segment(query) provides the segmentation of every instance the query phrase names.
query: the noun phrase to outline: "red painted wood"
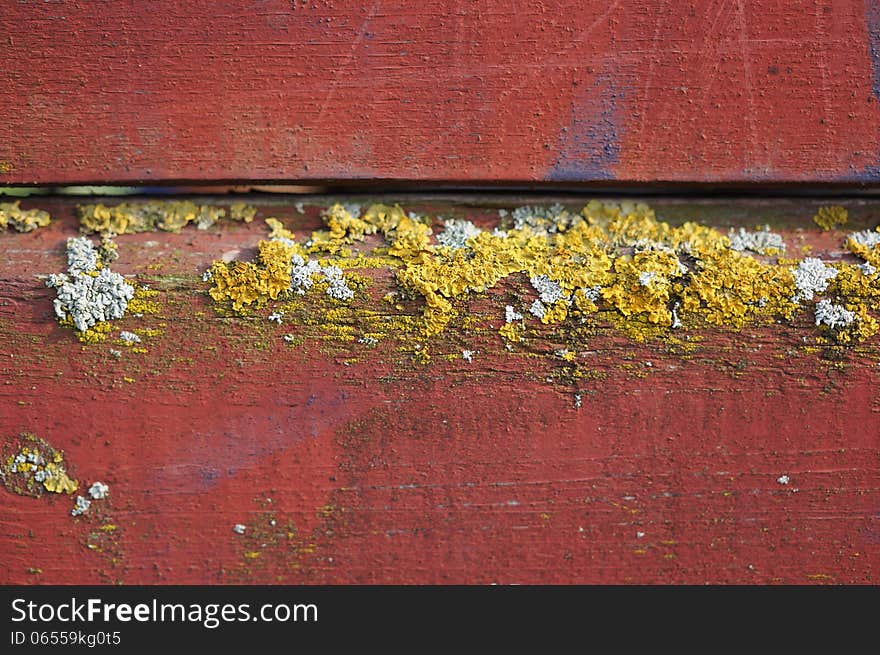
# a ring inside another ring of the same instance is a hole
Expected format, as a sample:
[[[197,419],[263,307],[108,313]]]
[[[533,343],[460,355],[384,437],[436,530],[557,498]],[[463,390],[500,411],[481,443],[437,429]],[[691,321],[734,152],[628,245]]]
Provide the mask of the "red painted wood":
[[[0,184],[113,181],[348,180],[442,181],[458,183],[575,181],[875,182],[880,174],[880,8],[863,0],[693,0],[689,2],[600,0],[513,4],[496,0],[464,4],[443,0],[414,3],[277,0],[218,0],[96,3],[73,0],[65,2],[9,2],[0,13]]]
[[[559,374],[561,361],[513,358],[496,344],[476,344],[476,359],[420,365],[381,349],[365,352],[358,345],[329,351],[315,341],[293,350],[280,340],[286,329],[259,318],[237,322],[215,316],[196,274],[223,252],[251,247],[266,233],[258,223],[201,231],[120,236],[117,269],[165,289],[167,329],[148,343],[149,353],[114,359],[104,345],[84,348],[52,320],[51,294],[35,276],[64,268],[63,241],[76,232],[69,201],[39,200],[59,218],[50,228],[0,238],[0,437],[32,431],[64,451],[70,469],[79,479],[108,481],[112,494],[84,519],[70,518],[71,498],[24,498],[0,490],[0,583],[448,583],[877,583],[880,572],[880,371],[877,339],[850,351],[843,364],[800,352],[797,328],[707,332],[686,358],[659,344],[637,344],[611,330],[592,341],[594,378],[580,381],[584,405],[574,408],[572,386],[544,381]],[[811,209],[806,203],[744,204],[726,209],[657,201],[661,216],[691,212],[706,216],[750,214],[757,222],[785,216],[789,225]],[[785,235],[825,257],[835,254],[840,240],[809,229],[788,227]],[[264,210],[293,220],[303,234],[316,225],[314,207],[303,218],[289,205]],[[433,200],[433,207],[485,217],[478,200],[458,207]],[[852,215],[876,215],[876,203],[852,203]],[[109,535],[98,528],[109,521],[118,529]],[[232,532],[236,522],[249,526],[243,536]],[[448,343],[452,353],[473,344]]]

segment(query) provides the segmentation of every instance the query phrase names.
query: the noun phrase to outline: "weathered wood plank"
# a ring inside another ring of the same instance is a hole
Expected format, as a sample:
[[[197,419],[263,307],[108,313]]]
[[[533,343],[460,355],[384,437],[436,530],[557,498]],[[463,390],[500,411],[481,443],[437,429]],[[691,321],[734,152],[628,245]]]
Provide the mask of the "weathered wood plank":
[[[207,230],[121,235],[114,269],[161,290],[159,314],[120,320],[121,329],[160,331],[144,341],[144,354],[110,343],[84,345],[53,320],[52,293],[38,276],[65,268],[64,239],[77,234],[71,200],[40,199],[30,203],[50,210],[57,220],[49,227],[25,234],[0,234],[0,436],[5,449],[20,432],[31,432],[62,451],[69,472],[85,484],[103,479],[112,491],[83,517],[70,517],[70,496],[28,497],[2,491],[4,511],[0,521],[0,583],[46,583],[364,583],[563,583],[876,583],[880,561],[880,348],[876,338],[828,356],[805,347],[809,316],[787,326],[691,332],[694,342],[634,341],[611,327],[599,328],[577,348],[581,376],[551,352],[566,341],[552,330],[530,339],[528,348],[507,353],[493,328],[452,331],[431,344],[432,362],[418,363],[407,350],[322,339],[329,327],[271,323],[261,310],[246,318],[217,315],[199,277],[211,261],[234,251],[244,258],[267,232],[261,222],[224,224]],[[790,246],[811,245],[816,256],[841,259],[841,234],[802,226],[815,207],[812,201],[702,203],[659,199],[659,216],[678,220],[685,215],[722,225],[737,213],[778,227]],[[318,226],[317,211],[329,198],[307,199],[303,215],[286,199],[259,204],[260,216],[278,215],[301,236]],[[480,198],[410,201],[406,207],[490,222],[495,212]],[[862,200],[848,205],[856,227],[877,222],[879,204]],[[373,270],[375,302],[393,285],[387,273]],[[293,347],[281,337],[295,328],[304,339]],[[477,301],[471,314],[490,325]],[[461,358],[462,349],[474,350],[473,362]]]
[[[0,15],[0,44],[4,73],[0,81],[0,184],[34,183],[256,180],[380,180],[470,183],[597,182],[877,182],[880,151],[880,8],[862,0],[637,2],[633,0],[538,3],[480,2],[464,6],[444,0],[417,3],[267,0],[231,0],[92,3],[72,1],[7,3]]]

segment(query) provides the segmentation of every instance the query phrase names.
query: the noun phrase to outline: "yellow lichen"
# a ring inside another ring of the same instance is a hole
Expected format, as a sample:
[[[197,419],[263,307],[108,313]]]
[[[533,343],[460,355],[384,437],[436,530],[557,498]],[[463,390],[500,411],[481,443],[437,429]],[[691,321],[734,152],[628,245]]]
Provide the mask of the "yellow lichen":
[[[506,229],[474,231],[457,247],[433,239],[430,219],[405,212],[399,205],[371,205],[365,212],[338,204],[323,211],[324,229],[313,232],[307,242],[299,246],[278,219],[267,219],[271,240],[261,242],[255,262],[214,262],[210,295],[219,302],[229,302],[236,311],[274,301],[291,302],[291,257],[320,253],[331,256],[320,265],[387,270],[399,287],[383,299],[399,315],[372,311],[360,306],[342,313],[297,306],[299,320],[319,328],[324,340],[375,342],[387,336],[412,339],[406,348],[418,362],[430,359],[427,348],[412,348],[415,340],[436,335],[451,327],[479,329],[467,305],[479,297],[519,290],[514,301],[523,318],[494,325],[507,345],[524,340],[527,326],[581,326],[590,320],[621,329],[637,340],[663,336],[683,352],[695,348],[674,336],[675,331],[711,326],[738,329],[753,323],[769,324],[791,318],[811,305],[799,303],[792,269],[800,262],[780,258],[776,249],[752,255],[732,249],[729,237],[715,229],[692,221],[676,226],[658,220],[647,204],[591,202],[577,214],[562,207],[517,209]],[[861,269],[844,267],[828,292],[858,317],[851,329],[836,334],[837,342],[866,339],[878,330],[873,313],[878,297]],[[880,259],[879,247],[872,250],[850,243],[850,248],[870,262]],[[313,288],[326,290],[327,284],[316,279]],[[308,310],[318,313],[312,318],[303,317]],[[506,291],[492,291],[504,283]]]
[[[69,476],[64,464],[63,453],[55,449],[46,442],[29,433],[24,433],[7,445],[12,447],[3,458],[0,467],[0,480],[8,490],[22,495],[39,496],[44,493],[71,494],[78,489],[79,483]]]
[[[286,239],[293,240],[296,238],[294,233],[286,229],[281,221],[273,217],[265,218],[265,223],[269,226],[270,230],[269,239]]]
[[[77,209],[81,232],[122,235],[120,234],[153,231],[177,232],[193,222],[201,229],[206,229],[228,214],[230,219],[240,221],[251,222],[256,214],[256,209],[241,202],[233,203],[228,209],[206,205],[198,205],[190,201],[149,201],[137,203],[123,203],[109,207],[102,204],[79,205]]]
[[[835,206],[823,206],[818,209],[817,213],[813,218],[813,222],[818,226],[824,230],[830,230],[845,225],[848,221],[848,213],[847,209],[841,206],[833,205]]]
[[[161,295],[159,291],[140,286],[135,286],[135,292],[133,298],[128,302],[127,311],[132,314],[156,314],[160,309],[159,303],[154,299]]]
[[[107,340],[114,328],[114,326],[108,321],[102,321],[97,323],[90,328],[84,331],[74,330],[80,342],[87,344],[101,343]],[[73,328],[73,321],[69,318],[59,320],[59,324]]]
[[[688,322],[693,317],[712,325],[741,328],[749,321],[757,319],[772,320],[775,316],[789,317],[798,309],[791,299],[796,292],[790,268],[763,263],[750,256],[731,250],[719,250],[706,254],[697,271],[681,289],[682,307],[682,320]]]
[[[213,286],[209,292],[212,298],[217,301],[230,301],[234,310],[242,310],[246,305],[263,304],[269,300],[276,300],[283,291],[289,290],[291,282],[291,258],[299,249],[277,240],[264,240],[259,243],[257,261],[253,262],[236,261],[229,263],[221,261],[214,262],[210,270]]]
[[[5,203],[0,203],[0,231],[4,231],[8,229],[13,229],[19,232],[29,232],[38,228],[49,225],[51,218],[48,212],[38,209],[22,210],[20,207],[20,201]]]
[[[838,343],[848,343],[854,341],[862,341],[875,335],[878,331],[878,321],[872,314],[880,304],[880,269],[868,274],[858,266],[847,264],[837,264],[838,273],[830,282],[827,294],[832,297],[847,310],[855,313],[855,320],[847,327],[833,331],[834,340]]]
[[[847,238],[846,247],[853,253],[857,255],[876,268],[880,268],[880,226],[873,231],[867,231],[864,233],[874,237],[874,239],[877,243],[870,245],[860,242],[854,238],[858,235],[851,235]]]

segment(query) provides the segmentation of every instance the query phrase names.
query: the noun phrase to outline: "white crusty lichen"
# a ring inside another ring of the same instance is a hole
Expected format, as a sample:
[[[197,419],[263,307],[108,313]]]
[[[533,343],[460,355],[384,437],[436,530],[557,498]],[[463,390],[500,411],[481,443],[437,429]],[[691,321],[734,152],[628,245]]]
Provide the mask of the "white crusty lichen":
[[[88,493],[91,498],[96,500],[100,500],[105,498],[109,492],[109,486],[101,481],[97,481],[92,484],[88,490]]]
[[[596,285],[592,287],[585,287],[581,288],[581,291],[586,298],[597,305],[601,297],[601,286]]]
[[[91,505],[91,501],[87,499],[82,496],[77,496],[74,507],[71,511],[71,516],[79,516],[87,512]]]
[[[570,214],[563,205],[557,203],[549,207],[539,206],[522,206],[513,210],[512,215],[515,229],[519,230],[528,228],[537,234],[549,234],[564,231],[576,224],[582,222],[583,218],[577,213]]]
[[[246,530],[246,526],[243,524],[235,524],[232,529],[235,533],[240,535],[244,534]]]
[[[649,286],[656,276],[656,272],[652,271],[642,271],[639,275],[638,281],[641,286],[645,287]]]
[[[93,327],[96,323],[121,318],[134,294],[134,287],[119,274],[111,271],[107,266],[98,269],[99,261],[98,254],[88,237],[78,237],[67,240],[68,273],[50,274],[45,285],[56,290],[54,308],[57,317],[61,320],[70,319],[76,329],[83,332]]]
[[[506,305],[505,310],[505,322],[508,323],[514,322],[523,319],[523,315],[515,310],[513,306],[509,305]]]
[[[818,302],[815,309],[815,324],[818,326],[824,325],[832,329],[837,329],[844,328],[852,324],[856,319],[855,313],[838,304],[833,304],[829,299],[823,299]]]
[[[749,251],[761,254],[770,254],[776,252],[782,253],[786,250],[786,245],[781,235],[772,232],[765,226],[762,230],[756,231],[749,231],[741,227],[737,230],[731,230],[728,235],[730,243],[730,249],[738,251]]]
[[[680,306],[680,302],[675,302],[671,310],[671,314],[672,318],[671,323],[671,329],[678,329],[682,327],[682,323],[679,315],[677,311]]]
[[[141,342],[140,336],[133,332],[127,331],[121,331],[119,337],[123,341],[129,344],[135,344]]]
[[[539,294],[540,301],[546,305],[551,305],[566,297],[563,293],[561,285],[546,275],[540,275],[529,278],[533,287]]]
[[[315,276],[319,276],[317,281],[326,281],[328,285],[326,292],[332,298],[339,300],[349,300],[354,297],[354,292],[348,285],[340,268],[332,265],[322,267],[316,260],[307,260],[298,254],[294,254],[291,260],[292,264],[290,289],[303,296],[316,282]]]
[[[542,319],[546,313],[546,307],[540,300],[536,299],[529,308],[529,312],[534,316],[540,319]]]
[[[440,244],[457,250],[467,247],[467,241],[472,238],[480,234],[482,230],[475,225],[471,221],[460,219],[450,219],[444,221],[444,230],[437,234],[437,240]]]
[[[805,300],[812,300],[817,293],[823,292],[827,289],[829,281],[837,276],[838,270],[831,266],[827,266],[821,259],[809,257],[801,261],[797,267],[791,269],[797,289],[793,302],[799,302]]]
[[[870,249],[880,244],[880,233],[876,230],[865,230],[852,233],[847,238],[858,245],[863,246]]]
[[[75,237],[67,240],[66,248],[67,252],[68,270],[69,274],[86,273],[96,269],[98,262],[98,253],[90,240],[86,237]]]
[[[291,282],[290,289],[303,296],[309,290],[314,283],[313,275],[320,272],[321,266],[317,261],[313,260],[306,261],[302,256],[295,254],[292,257]]]
[[[109,493],[109,486],[102,482],[96,480],[89,488],[87,493],[90,498],[82,496],[76,496],[75,504],[71,512],[71,516],[79,516],[88,512],[91,506],[93,501],[105,499]]]
[[[475,351],[469,350],[462,350],[461,354],[463,359],[468,362],[472,362]]]
[[[336,266],[326,266],[321,269],[325,279],[328,282],[327,295],[334,299],[344,301],[349,300],[354,297],[354,292],[348,285],[340,268]]]

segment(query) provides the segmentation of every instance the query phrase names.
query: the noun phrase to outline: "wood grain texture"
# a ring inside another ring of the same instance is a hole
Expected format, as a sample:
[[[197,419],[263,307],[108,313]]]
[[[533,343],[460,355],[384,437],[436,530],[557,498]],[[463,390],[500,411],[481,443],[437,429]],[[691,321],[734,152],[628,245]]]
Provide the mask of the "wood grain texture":
[[[833,360],[801,349],[810,326],[703,332],[686,353],[659,342],[637,343],[610,328],[582,347],[593,375],[573,384],[558,359],[510,355],[496,339],[450,338],[434,352],[477,350],[473,363],[459,358],[422,365],[383,349],[366,351],[358,344],[327,345],[314,338],[293,349],[280,338],[290,327],[276,326],[259,314],[243,320],[215,315],[198,275],[214,259],[233,250],[247,253],[266,232],[260,222],[200,230],[120,236],[117,270],[163,290],[161,315],[123,319],[120,326],[166,325],[144,353],[111,357],[106,343],[84,347],[53,320],[51,293],[37,276],[64,269],[64,239],[77,233],[70,200],[40,199],[29,203],[50,209],[57,222],[33,233],[0,236],[0,439],[31,431],[64,451],[69,470],[81,480],[109,482],[112,494],[83,518],[70,517],[71,497],[27,498],[0,490],[0,583],[877,583],[880,578],[880,345],[876,338]],[[704,203],[657,200],[660,218],[693,217],[719,224],[772,221],[792,244],[813,245],[816,256],[841,257],[839,235],[797,226],[815,209],[806,201]],[[410,199],[406,206],[488,221],[496,199]],[[329,199],[308,199],[304,216],[282,199],[260,205],[261,215],[279,215],[302,234],[317,226],[317,208]],[[849,204],[853,221],[877,221],[880,203],[863,201]],[[374,293],[379,299],[392,283],[377,272]],[[556,347],[549,334],[535,349]],[[237,522],[248,526],[243,536],[231,530]]]
[[[495,0],[463,4],[445,0],[411,3],[326,0],[217,0],[136,2],[32,1],[7,2],[0,14],[0,184],[249,180],[314,181],[380,180],[463,183],[622,182],[876,182],[880,176],[880,8],[867,0],[694,0],[687,2],[604,0],[516,3]]]

